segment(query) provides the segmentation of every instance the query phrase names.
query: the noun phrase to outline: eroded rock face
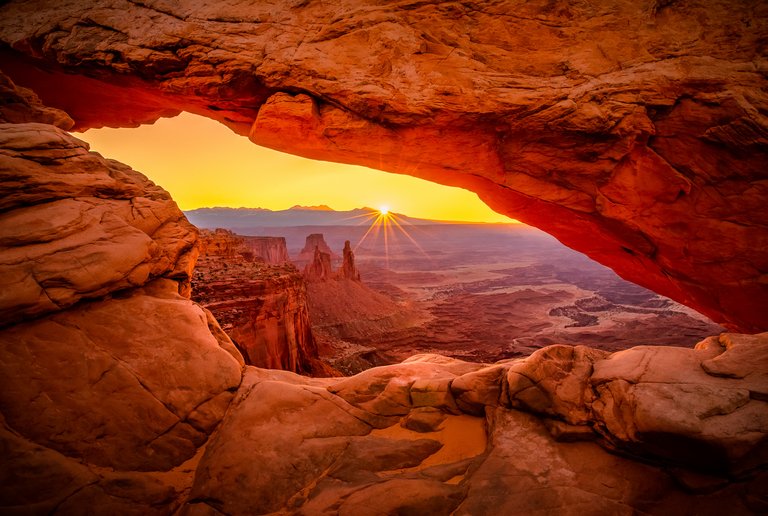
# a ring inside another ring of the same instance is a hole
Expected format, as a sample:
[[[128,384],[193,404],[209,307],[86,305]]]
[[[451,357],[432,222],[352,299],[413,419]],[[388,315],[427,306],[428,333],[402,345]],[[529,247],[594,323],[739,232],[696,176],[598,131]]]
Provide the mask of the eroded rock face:
[[[0,408],[8,425],[32,441],[71,457],[81,457],[90,464],[122,470],[168,470],[192,457],[221,417],[240,381],[239,354],[228,340],[223,346],[211,333],[203,309],[178,295],[176,282],[159,280],[131,292],[127,297],[90,303],[40,320],[15,325],[0,333],[3,383]],[[184,336],[184,347],[168,345],[168,335]]]
[[[0,508],[3,513],[81,513],[94,510],[117,514],[193,514],[270,512],[362,514],[374,508],[385,513],[603,513],[753,513],[768,509],[766,464],[768,335],[723,335],[704,340],[694,351],[670,347],[640,348],[612,354],[563,346],[546,348],[528,358],[491,365],[475,364],[429,355],[343,379],[309,379],[286,372],[247,368],[241,377],[242,357],[211,315],[188,299],[188,279],[195,253],[195,233],[164,191],[127,167],[86,152],[84,145],[49,123],[67,124],[61,113],[48,111],[26,92],[11,85],[0,92],[13,98],[0,126],[3,193],[1,211],[4,328],[0,329]],[[112,112],[120,121],[173,109],[139,89],[129,109],[117,104]],[[78,34],[64,46],[93,40],[93,22],[114,12],[94,9],[83,26],[60,25]],[[152,61],[147,74],[173,69],[175,62],[144,47],[129,67]],[[51,14],[34,4],[23,18],[5,17],[14,4],[5,3],[2,26],[36,22]],[[135,17],[130,27],[152,27],[153,20]],[[131,42],[98,37],[105,48]],[[110,89],[94,88],[95,105]],[[727,142],[725,129],[710,134]],[[63,17],[74,5],[58,5]],[[599,444],[627,456],[608,454]],[[670,11],[662,5],[652,15]]]
[[[284,237],[265,237],[245,236],[245,242],[254,255],[262,258],[267,264],[278,265],[289,263],[290,260],[287,249],[286,241]]]
[[[259,367],[281,369],[299,373],[324,375],[330,372],[320,361],[310,325],[306,288],[303,277],[292,264],[267,265],[262,257],[255,254],[249,238],[225,230],[201,232],[201,253],[195,269],[193,284],[193,299],[209,310],[241,352],[247,364]]]
[[[333,276],[331,262],[331,256],[329,253],[321,251],[319,246],[315,246],[312,260],[304,267],[303,275],[307,282],[323,282],[331,280]]]
[[[312,262],[315,258],[317,249],[321,252],[327,254],[329,258],[329,261],[338,259],[338,256],[330,248],[326,242],[322,233],[314,233],[307,235],[304,246],[297,257],[297,262],[299,264]]]
[[[767,87],[760,44],[768,35],[766,5],[713,0],[581,3],[535,2],[404,3],[348,1],[341,3],[269,4],[236,0],[223,6],[194,0],[165,4],[104,1],[87,4],[53,2],[6,2],[0,10],[0,39],[8,45],[1,62],[22,85],[33,87],[48,104],[67,110],[80,129],[105,125],[130,126],[186,110],[218,119],[259,144],[319,159],[361,164],[471,189],[494,209],[541,228],[631,280],[688,305],[733,328],[750,331],[767,330],[767,256],[765,163],[768,159]]]
[[[0,192],[0,291],[2,298],[0,351],[0,513],[80,513],[87,508],[124,514],[169,514],[179,506],[182,494],[188,487],[202,447],[223,416],[241,381],[243,358],[207,311],[189,300],[189,277],[197,252],[197,234],[166,192],[129,167],[88,152],[87,146],[50,123],[66,124],[67,116],[44,107],[32,94],[10,84],[1,90],[4,122],[0,127]]]
[[[7,323],[60,310],[84,299],[94,299],[124,289],[139,286],[156,277],[179,279],[181,292],[188,290],[189,279],[197,252],[195,248],[196,229],[190,225],[168,194],[145,177],[126,166],[89,152],[86,144],[52,125],[36,123],[0,124],[0,211],[0,321]]]
[[[762,365],[768,357],[768,334],[752,337],[726,334],[703,341],[696,349],[651,347],[610,354],[581,347],[551,346],[525,359],[517,359],[489,366],[432,355],[419,355],[400,364],[370,369],[351,378],[312,380],[282,372],[248,369],[230,412],[201,460],[192,491],[192,505],[206,505],[227,514],[287,512],[299,514],[369,514],[372,506],[382,514],[416,513],[423,514],[593,514],[674,513],[684,510],[749,514],[766,506],[759,467],[767,462],[768,406],[761,393],[768,385]],[[265,458],[258,469],[252,466],[255,456]],[[657,466],[630,460],[639,455]],[[604,447],[619,451],[619,455],[606,452]]]

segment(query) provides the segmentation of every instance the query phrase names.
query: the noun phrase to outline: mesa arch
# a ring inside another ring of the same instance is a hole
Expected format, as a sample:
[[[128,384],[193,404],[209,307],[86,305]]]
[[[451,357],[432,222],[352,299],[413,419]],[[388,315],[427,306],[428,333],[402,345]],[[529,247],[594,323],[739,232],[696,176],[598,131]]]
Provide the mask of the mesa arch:
[[[346,2],[332,5],[319,2],[229,2],[97,1],[88,6],[48,1],[8,2],[0,8],[1,67],[17,83],[32,88],[46,104],[71,114],[78,128],[137,125],[185,110],[214,118],[259,144],[314,158],[360,164],[471,189],[494,209],[545,230],[568,245],[613,268],[624,277],[695,308],[731,328],[749,332],[768,329],[768,172],[768,83],[762,45],[768,35],[768,7],[711,0],[590,3],[548,2]]]

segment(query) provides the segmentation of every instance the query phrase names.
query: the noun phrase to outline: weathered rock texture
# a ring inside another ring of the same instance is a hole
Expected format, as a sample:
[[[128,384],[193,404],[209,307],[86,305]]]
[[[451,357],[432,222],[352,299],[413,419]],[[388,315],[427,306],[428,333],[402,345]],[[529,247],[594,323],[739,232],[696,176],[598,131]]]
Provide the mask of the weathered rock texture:
[[[261,237],[237,235],[231,231],[220,228],[214,230],[201,230],[200,252],[204,255],[216,256],[222,258],[231,258],[239,260],[257,261],[270,265],[280,265],[290,262],[285,239],[284,237]]]
[[[197,235],[165,192],[128,167],[86,152],[86,145],[62,131],[68,118],[3,79],[0,136],[0,314],[0,513],[85,514],[331,513],[348,514],[682,513],[747,514],[768,510],[766,463],[768,423],[768,335],[725,334],[705,340],[694,350],[667,347],[641,348],[610,354],[581,347],[550,346],[526,358],[487,366],[427,355],[350,378],[317,380],[248,366],[212,316],[187,298]],[[763,327],[764,292],[757,279],[764,269],[763,184],[756,180],[764,160],[764,77],[754,50],[765,27],[764,5],[675,2],[604,7],[526,4],[498,15],[490,5],[421,3],[359,9],[351,4],[163,5],[157,9],[119,0],[107,4],[5,2],[0,9],[0,37],[21,51],[100,78],[40,74],[8,53],[2,61],[59,105],[67,103],[79,124],[142,122],[184,107],[213,115],[247,131],[264,99],[252,138],[264,138],[270,121],[287,136],[303,124],[323,135],[290,142],[323,156],[332,140],[336,158],[364,162],[379,151],[380,166],[473,185],[490,201],[513,211],[529,193],[527,215],[563,238],[592,230],[586,246],[624,272],[647,275],[648,281],[743,327]],[[294,98],[276,91],[289,86],[312,95]],[[299,123],[292,127],[284,114],[298,108]],[[616,245],[633,251],[622,262]],[[458,164],[473,177],[447,171]]]
[[[290,262],[290,260],[287,249],[286,241],[284,237],[263,237],[245,236],[245,244],[251,249],[255,256],[261,257],[267,264],[276,265],[284,264]]]
[[[189,278],[198,251],[194,248],[196,233],[167,193],[140,174],[121,164],[89,152],[86,144],[51,124],[31,123],[0,124],[0,255],[0,321],[4,324],[61,310],[83,299],[96,299],[117,291],[142,285],[153,278],[164,277],[178,280],[180,293],[188,292]]]
[[[193,299],[211,311],[226,333],[230,336],[248,364],[260,367],[281,369],[299,373],[322,374],[325,369],[320,362],[310,326],[305,283],[302,276],[293,265],[267,265],[253,254],[249,239],[225,230],[216,230],[215,232],[203,231],[201,235],[201,253],[195,269],[193,284]]]
[[[768,329],[768,255],[766,163],[768,159],[768,84],[763,44],[768,36],[768,3],[703,0],[578,3],[544,1],[396,2],[349,0],[343,2],[269,3],[234,0],[224,5],[193,0],[172,3],[103,0],[87,3],[6,1],[0,10],[0,40],[7,45],[1,63],[21,85],[33,87],[49,105],[66,109],[79,128],[135,125],[187,110],[217,119],[259,144],[311,157],[366,165],[474,190],[493,208],[541,228],[634,281],[688,305],[733,328],[754,331]]]
[[[360,274],[355,264],[354,252],[352,251],[349,240],[345,241],[342,262],[338,269],[334,272],[332,266],[332,256],[335,256],[325,242],[322,234],[312,234],[307,237],[305,248],[300,253],[299,259],[303,259],[307,254],[307,246],[314,244],[314,248],[311,261],[304,267],[304,276],[308,282],[322,282],[330,280],[349,281],[360,282]]]
[[[2,256],[22,256],[0,267],[7,307],[22,307],[11,313],[28,320],[14,323],[8,318],[0,334],[0,513],[65,514],[255,514],[281,511],[296,514],[436,514],[561,513],[670,514],[679,512],[745,514],[766,510],[766,435],[768,431],[768,335],[723,335],[705,340],[694,350],[667,347],[639,348],[612,354],[581,347],[553,346],[526,358],[485,366],[426,354],[398,365],[372,369],[351,378],[309,379],[289,372],[243,367],[243,358],[210,313],[186,298],[197,236],[167,195],[138,173],[86,151],[85,145],[50,124],[27,121],[0,125],[0,138],[13,144],[3,148]],[[54,307],[27,302],[29,289],[12,281],[20,265],[58,273],[59,284],[81,296]],[[146,274],[123,284],[114,272],[146,236]],[[87,270],[88,288],[68,288],[73,262]],[[100,215],[76,224],[67,205],[91,206]],[[236,256],[237,243],[227,243],[224,232],[204,248]],[[115,253],[84,261],[93,240]],[[59,232],[71,239],[70,245],[56,245]],[[332,282],[360,286],[356,281]]]
[[[197,234],[166,192],[129,167],[88,152],[87,145],[49,123],[69,125],[65,114],[43,107],[31,93],[15,88],[3,77],[0,144],[0,290],[2,301],[0,345],[0,509],[3,514],[75,513],[167,514],[179,506],[192,477],[200,449],[223,416],[241,380],[243,361],[238,351],[206,311],[189,300],[189,277],[197,252]]]
[[[626,514],[717,513],[746,514],[763,510],[768,499],[764,490],[768,423],[766,363],[768,359],[768,334],[753,337],[726,334],[703,341],[695,350],[666,347],[643,348],[611,354],[582,347],[552,346],[526,358],[487,366],[431,355],[419,355],[400,364],[372,369],[347,379],[310,380],[286,373],[248,369],[233,405],[201,460],[190,496],[194,505],[207,505],[225,514],[269,513],[316,514]],[[254,457],[265,458],[255,468]]]
[[[310,283],[315,282],[324,282],[332,279],[333,276],[331,262],[331,257],[329,253],[321,251],[319,246],[315,246],[312,260],[305,267],[303,273],[305,280]]]

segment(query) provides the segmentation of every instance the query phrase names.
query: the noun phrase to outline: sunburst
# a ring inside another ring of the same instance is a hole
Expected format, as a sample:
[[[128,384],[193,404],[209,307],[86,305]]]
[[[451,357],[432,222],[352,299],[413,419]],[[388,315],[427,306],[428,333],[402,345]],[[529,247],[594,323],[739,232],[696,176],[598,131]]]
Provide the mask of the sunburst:
[[[419,251],[422,255],[431,260],[429,256],[405,228],[404,225],[412,225],[401,219],[395,213],[391,212],[389,206],[380,206],[377,210],[373,210],[364,216],[365,219],[363,223],[370,221],[370,225],[367,230],[355,246],[355,252],[371,234],[377,241],[381,231],[383,235],[383,240],[385,253],[386,267],[389,270],[389,250],[390,238],[394,243],[398,240],[397,236],[399,232],[409,240]]]

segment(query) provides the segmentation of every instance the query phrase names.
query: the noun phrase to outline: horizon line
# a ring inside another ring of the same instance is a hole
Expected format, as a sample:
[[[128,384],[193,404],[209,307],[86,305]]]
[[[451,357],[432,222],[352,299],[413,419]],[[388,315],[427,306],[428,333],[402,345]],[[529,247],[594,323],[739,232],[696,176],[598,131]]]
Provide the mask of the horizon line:
[[[380,210],[366,206],[345,210],[337,210],[326,204],[320,204],[322,205],[308,206],[295,205],[288,208],[280,209],[273,209],[260,207],[246,206],[235,207],[229,206],[204,206],[188,209],[180,209],[185,213],[200,210],[226,209],[227,210],[255,210],[273,212],[306,211],[316,213],[330,213],[328,212],[341,213],[365,210],[375,212],[379,212]],[[505,224],[528,225],[518,220],[501,214],[499,214],[509,219],[509,221],[474,221],[447,219],[427,218],[413,216],[390,210],[390,213],[412,219],[431,221],[446,223],[469,224]],[[324,205],[327,209],[313,209]]]

